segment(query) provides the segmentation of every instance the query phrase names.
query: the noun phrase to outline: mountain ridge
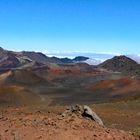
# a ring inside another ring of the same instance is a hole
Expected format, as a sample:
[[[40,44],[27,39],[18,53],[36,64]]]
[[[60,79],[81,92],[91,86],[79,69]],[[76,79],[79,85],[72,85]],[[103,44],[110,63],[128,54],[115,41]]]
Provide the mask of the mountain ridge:
[[[87,62],[91,59],[88,57],[82,56],[78,56],[72,59],[68,58],[61,58],[53,57],[49,57],[44,54],[40,52],[36,52],[30,51],[32,52],[27,51],[23,51],[19,52],[10,51],[6,50],[1,47],[0,50],[0,71],[1,73],[9,70],[16,69],[25,69],[33,67],[48,66],[48,67],[53,64],[55,65],[66,64],[74,64],[76,65],[78,63],[86,63],[90,65],[91,64]],[[122,56],[116,56],[101,63],[96,61],[93,63],[96,63],[96,67],[105,69],[110,70],[116,72],[121,72],[125,74],[132,75],[140,75],[140,64],[139,64],[134,60],[124,55],[120,55]]]
[[[140,64],[137,63],[137,62],[130,58],[124,55],[120,55],[122,56],[116,56],[111,59],[109,59],[100,64],[99,63],[99,67],[105,68],[105,69],[117,72],[121,72],[125,74],[136,75],[136,74],[140,74]]]
[[[6,50],[1,47],[0,50],[0,67],[5,68],[15,68],[20,67],[27,64],[34,62],[35,62],[41,65],[46,65],[50,63],[72,63],[81,62],[85,60],[90,59],[88,57],[80,56],[73,58],[75,59],[65,58],[49,57],[44,54],[40,52],[29,51],[25,51],[17,52]]]

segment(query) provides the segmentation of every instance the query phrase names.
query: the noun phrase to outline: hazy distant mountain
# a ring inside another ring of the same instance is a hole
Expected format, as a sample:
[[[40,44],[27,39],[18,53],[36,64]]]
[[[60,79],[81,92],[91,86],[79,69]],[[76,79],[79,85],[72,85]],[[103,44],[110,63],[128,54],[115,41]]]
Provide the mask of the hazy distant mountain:
[[[94,58],[92,58],[80,56],[78,57],[76,57],[73,59],[75,63],[77,61],[78,62],[82,62],[86,63],[90,65],[98,65],[104,61],[106,60],[100,59],[96,58],[98,59]]]
[[[103,53],[94,53],[90,52],[92,53],[88,52],[87,53],[85,52],[86,53],[82,52],[73,52],[69,53],[71,52],[66,53],[68,52],[62,53],[64,52],[61,52],[57,53],[50,53],[47,55],[52,56],[57,56],[59,58],[67,57],[73,59],[74,61],[75,57],[78,62],[79,57],[76,57],[80,55],[80,56],[84,58],[80,58],[80,61],[82,61],[90,65],[97,65],[103,62],[108,59],[112,58],[116,55],[115,54]]]
[[[76,62],[81,61],[87,61],[85,60],[89,59],[89,57],[79,56],[76,57],[72,60]]]
[[[55,56],[59,58],[63,58],[66,57],[70,58],[74,58],[78,56],[84,56],[90,58],[107,59],[112,58],[113,57],[117,55],[117,56],[121,54],[119,54],[102,52],[101,53],[87,52],[55,52],[57,53],[53,52],[50,52],[45,54],[48,56]]]

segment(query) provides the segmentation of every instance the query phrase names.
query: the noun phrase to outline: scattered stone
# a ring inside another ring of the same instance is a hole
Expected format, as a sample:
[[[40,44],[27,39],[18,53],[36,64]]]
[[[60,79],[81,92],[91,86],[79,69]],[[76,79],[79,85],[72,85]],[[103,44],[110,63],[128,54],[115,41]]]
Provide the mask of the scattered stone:
[[[22,140],[22,136],[21,133],[20,133],[16,131],[14,135],[14,140]]]
[[[42,138],[42,136],[38,136],[35,138],[40,139]]]
[[[8,132],[10,130],[6,129],[5,132]]]

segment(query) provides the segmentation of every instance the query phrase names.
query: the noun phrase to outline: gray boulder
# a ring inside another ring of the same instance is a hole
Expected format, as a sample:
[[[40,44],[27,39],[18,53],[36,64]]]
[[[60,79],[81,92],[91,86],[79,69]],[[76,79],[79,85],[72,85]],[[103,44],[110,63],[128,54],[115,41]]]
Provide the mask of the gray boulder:
[[[89,106],[85,105],[83,106],[84,112],[82,115],[86,117],[88,117],[95,121],[96,122],[101,125],[103,125],[103,123],[100,117],[94,112],[92,110]]]
[[[92,110],[89,106],[85,105],[84,106],[78,105],[74,105],[72,106],[71,106],[66,109],[64,113],[62,113],[62,117],[66,117],[74,115],[78,116],[82,116],[88,118],[89,118],[94,121],[101,125],[103,125],[103,123],[100,117],[94,112]]]

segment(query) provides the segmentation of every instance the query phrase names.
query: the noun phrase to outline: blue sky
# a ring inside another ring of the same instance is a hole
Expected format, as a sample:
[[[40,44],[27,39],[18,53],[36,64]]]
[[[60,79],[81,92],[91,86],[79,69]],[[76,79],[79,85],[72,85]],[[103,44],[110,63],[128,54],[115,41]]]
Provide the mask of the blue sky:
[[[127,54],[140,54],[140,0],[0,0],[0,46],[12,50],[29,50],[47,52],[76,52],[74,51],[83,52],[101,52]]]

